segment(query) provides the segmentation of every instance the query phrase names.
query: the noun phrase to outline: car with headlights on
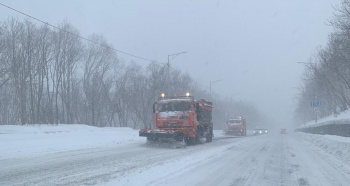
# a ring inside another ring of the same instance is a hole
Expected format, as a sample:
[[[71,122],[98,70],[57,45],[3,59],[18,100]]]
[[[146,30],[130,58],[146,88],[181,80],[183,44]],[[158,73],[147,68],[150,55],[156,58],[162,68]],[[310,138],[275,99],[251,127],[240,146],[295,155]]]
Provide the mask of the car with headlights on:
[[[254,135],[257,135],[268,134],[268,130],[266,129],[254,129],[253,132]]]

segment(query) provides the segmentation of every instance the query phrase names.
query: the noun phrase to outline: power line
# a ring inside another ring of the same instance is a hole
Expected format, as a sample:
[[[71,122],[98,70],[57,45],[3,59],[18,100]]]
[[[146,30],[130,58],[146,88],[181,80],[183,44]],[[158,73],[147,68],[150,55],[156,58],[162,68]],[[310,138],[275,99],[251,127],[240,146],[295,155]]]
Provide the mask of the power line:
[[[41,20],[23,12],[6,5],[0,2],[0,5],[7,8],[12,10],[16,12],[26,16],[30,18],[40,22],[56,29],[61,30],[67,33],[75,36],[82,39],[93,43],[99,45],[113,50],[117,52],[143,60],[151,62],[158,62],[154,60],[152,60],[138,56],[113,48],[102,44],[92,40],[73,33],[58,27],[51,24],[47,22]]]

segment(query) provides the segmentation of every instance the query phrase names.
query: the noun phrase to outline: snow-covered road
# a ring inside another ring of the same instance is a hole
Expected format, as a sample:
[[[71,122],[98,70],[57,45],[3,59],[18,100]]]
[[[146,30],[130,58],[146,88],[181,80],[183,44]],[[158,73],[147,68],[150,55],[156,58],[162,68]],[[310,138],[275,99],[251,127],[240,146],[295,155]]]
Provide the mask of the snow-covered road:
[[[123,134],[129,134],[123,137],[124,144],[104,142],[105,145],[95,146],[72,149],[65,147],[63,151],[56,149],[51,153],[46,151],[12,156],[14,151],[5,153],[0,159],[0,185],[131,185],[269,185],[348,185],[350,181],[350,168],[347,148],[350,141],[346,138],[342,138],[331,148],[340,149],[335,152],[329,150],[329,141],[338,139],[329,138],[323,136],[303,134],[294,134],[282,135],[277,133],[259,136],[253,136],[230,138],[223,138],[219,134],[213,142],[182,148],[173,148],[175,145],[163,145],[147,144],[144,139],[137,136],[137,131],[129,130],[123,130]],[[3,148],[9,151],[14,148]],[[97,131],[92,134],[98,135]]]
[[[191,166],[179,171],[172,175],[164,175],[164,177],[155,183],[149,185],[178,185],[179,182],[183,185],[268,185],[315,185],[319,186],[324,185],[349,185],[350,181],[350,167],[333,157],[324,153],[319,149],[308,143],[291,135],[270,135],[253,137],[246,140],[234,143],[224,151],[220,151],[216,156],[213,156],[195,166]]]
[[[173,161],[180,161],[193,155],[197,156],[201,153],[208,154],[208,149],[212,151],[218,147],[227,146],[240,139],[237,138],[230,138],[228,139],[215,140],[211,143],[183,148],[177,149],[173,149],[174,145],[160,145],[148,144],[144,142],[131,144],[127,146],[117,147],[110,147],[94,148],[53,153],[40,156],[16,158],[8,158],[0,160],[0,185],[51,185],[55,184],[70,185],[106,183],[108,180],[126,178],[128,174],[139,173],[155,167],[160,166]]]

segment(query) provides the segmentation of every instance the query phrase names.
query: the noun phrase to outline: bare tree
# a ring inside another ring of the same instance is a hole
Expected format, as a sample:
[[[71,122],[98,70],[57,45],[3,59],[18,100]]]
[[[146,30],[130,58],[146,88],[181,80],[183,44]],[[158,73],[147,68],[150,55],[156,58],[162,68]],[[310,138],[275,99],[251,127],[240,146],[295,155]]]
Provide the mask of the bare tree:
[[[86,100],[86,121],[90,124],[95,126],[102,125],[101,120],[103,117],[104,113],[108,112],[107,109],[109,92],[111,85],[109,77],[111,77],[110,70],[110,63],[117,63],[118,61],[114,52],[110,49],[108,44],[102,36],[93,35],[90,39],[103,44],[103,46],[92,43],[88,44],[84,61],[84,68],[83,87]]]

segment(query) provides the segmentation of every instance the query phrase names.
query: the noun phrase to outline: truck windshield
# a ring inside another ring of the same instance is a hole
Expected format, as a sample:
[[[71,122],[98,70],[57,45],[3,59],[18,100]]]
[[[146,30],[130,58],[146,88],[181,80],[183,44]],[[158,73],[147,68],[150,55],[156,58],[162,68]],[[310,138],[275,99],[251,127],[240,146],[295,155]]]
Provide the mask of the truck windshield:
[[[191,102],[182,101],[179,101],[175,102],[171,102],[161,103],[157,103],[157,111],[160,112],[177,111],[189,111],[191,106],[190,103]]]
[[[229,120],[228,123],[231,124],[240,124],[241,122],[242,121],[237,119],[235,120]]]

